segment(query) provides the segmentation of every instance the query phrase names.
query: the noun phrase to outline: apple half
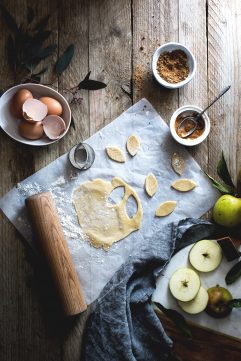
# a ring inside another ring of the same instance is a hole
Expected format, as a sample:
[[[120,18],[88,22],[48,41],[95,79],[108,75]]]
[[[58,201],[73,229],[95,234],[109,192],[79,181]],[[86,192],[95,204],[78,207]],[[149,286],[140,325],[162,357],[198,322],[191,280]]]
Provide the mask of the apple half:
[[[201,286],[196,296],[193,300],[187,302],[179,301],[178,302],[179,305],[184,312],[191,314],[197,314],[203,311],[204,311],[207,306],[209,298],[208,291],[207,293],[206,289]]]
[[[222,252],[221,248],[217,242],[213,240],[201,240],[194,244],[189,253],[189,260],[192,266],[197,270],[201,272],[209,272],[215,270],[219,265],[222,259]]]
[[[177,300],[186,302],[191,300],[194,299],[198,292],[200,288],[201,284],[200,279],[198,275],[194,270],[187,268],[181,268],[177,270],[176,270],[171,277],[169,283],[169,287],[172,294]]]

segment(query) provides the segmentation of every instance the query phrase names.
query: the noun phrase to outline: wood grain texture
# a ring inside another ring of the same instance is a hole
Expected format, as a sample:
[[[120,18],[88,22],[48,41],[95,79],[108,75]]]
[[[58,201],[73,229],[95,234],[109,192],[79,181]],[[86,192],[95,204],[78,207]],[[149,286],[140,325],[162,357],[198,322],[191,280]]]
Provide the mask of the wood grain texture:
[[[208,74],[209,100],[213,99],[220,91],[221,89],[230,84],[231,88],[229,92],[214,105],[209,111],[212,127],[209,139],[209,166],[211,174],[215,174],[215,167],[223,150],[232,175],[235,179],[237,166],[240,162],[238,155],[240,156],[240,102],[239,98],[240,88],[240,66],[237,65],[240,60],[240,47],[236,45],[240,39],[240,31],[238,31],[236,25],[240,20],[241,3],[238,1],[222,1],[212,0],[208,2]]]
[[[203,106],[216,95],[229,82],[232,86],[232,90],[209,111],[212,126],[210,136],[206,142],[191,152],[205,170],[216,176],[216,164],[223,148],[233,176],[241,166],[241,106],[240,97],[241,77],[240,72],[241,44],[241,0],[121,0],[117,1],[105,0],[58,1],[54,0],[10,0],[3,2],[20,23],[26,16],[27,5],[32,6],[41,18],[51,13],[48,29],[54,30],[48,43],[56,42],[59,50],[47,62],[51,67],[59,54],[63,52],[70,43],[74,43],[77,48],[69,69],[53,84],[63,93],[63,88],[75,85],[91,70],[91,77],[108,83],[107,89],[94,92],[81,91],[82,102],[80,106],[72,106],[76,129],[71,128],[65,138],[49,147],[34,149],[17,143],[9,138],[0,130],[0,157],[1,171],[0,176],[1,196],[20,181],[58,157],[79,141],[87,137],[108,123],[134,102],[145,96],[151,102],[166,122],[177,107],[188,103],[194,103]],[[61,319],[56,310],[57,306],[47,274],[43,275],[43,266],[39,266],[40,272],[29,265],[20,237],[5,217],[0,214],[0,320],[0,359],[4,361],[34,361],[51,360],[76,361],[81,359],[81,343],[84,326],[90,310],[69,321]],[[187,45],[194,53],[198,62],[197,73],[192,82],[180,91],[172,91],[161,88],[153,80],[150,69],[151,56],[157,46],[168,41],[180,41]],[[240,354],[239,344],[232,343],[227,347],[227,339],[221,338],[218,345],[211,334],[194,332],[196,350],[182,340],[171,326],[167,326],[170,333],[176,341],[178,354],[186,361],[212,361],[229,356],[229,360],[238,359]],[[1,35],[0,40],[0,50],[1,62],[0,73],[1,87],[9,86],[14,81],[6,60],[5,39],[9,32],[0,16]],[[46,84],[53,80],[50,70],[44,77]],[[216,347],[219,353],[215,352],[212,342]]]
[[[72,0],[67,2],[63,1],[59,2],[58,22],[59,30],[59,37],[58,42],[59,54],[61,55],[70,44],[74,44],[75,48],[75,54],[69,66],[59,79],[59,91],[71,101],[71,97],[64,89],[76,86],[87,74],[89,70],[89,53],[88,49],[89,31],[89,23],[88,19],[89,9],[89,1],[78,1]],[[79,96],[83,99],[80,104],[72,104],[71,107],[72,115],[74,119],[75,129],[72,126],[63,141],[59,143],[59,149],[61,154],[67,152],[72,146],[89,137],[90,133],[89,116],[89,96],[88,91],[84,90],[79,92]]]
[[[179,42],[187,46],[193,53],[197,62],[197,69],[195,77],[188,85],[179,90],[179,106],[190,104],[198,105],[199,107],[203,108],[207,106],[208,81],[207,76],[207,39],[206,28],[207,24],[206,13],[206,1],[194,1],[182,0],[179,7]],[[204,170],[207,171],[208,159],[208,140],[206,139],[202,144],[189,150]]]
[[[58,359],[60,356],[60,340],[54,337],[47,338],[47,328],[44,322],[41,312],[41,307],[36,294],[28,285],[27,282],[32,273],[32,268],[26,261],[24,249],[19,236],[16,231],[2,214],[0,216],[0,243],[1,241],[0,264],[1,279],[0,286],[1,293],[0,302],[0,360],[44,360],[47,354],[52,358]],[[35,169],[35,163],[33,154],[27,146],[18,144],[6,136],[1,130],[0,132],[0,144],[1,180],[0,184],[1,190],[1,196],[9,190],[19,181],[33,173]],[[13,79],[6,60],[5,43],[6,37],[9,31],[0,17],[1,34],[0,41],[1,71],[1,86],[8,86],[12,84]],[[24,15],[25,16],[24,10],[26,10],[26,1],[17,2],[9,0],[7,6],[9,10],[16,18],[19,23]]]
[[[180,333],[173,324],[167,317],[162,314],[158,314],[158,315],[167,333],[172,339],[174,343],[174,350],[175,354],[179,357],[181,361],[190,361],[188,360],[203,361],[205,360],[210,361],[226,361],[237,360],[240,358],[241,350],[241,344],[240,340],[235,339],[219,333],[213,331],[203,327],[199,327],[194,324],[189,323],[193,338],[191,341],[186,340],[184,336]]]
[[[106,0],[102,1],[89,1],[89,68],[92,72],[91,74],[93,78],[104,82],[108,84],[106,89],[89,93],[90,109],[90,125],[91,135],[119,115],[131,105],[131,97],[123,91],[123,86],[128,87],[131,80],[131,52],[132,48],[131,25],[131,0],[125,0],[119,1]]]
[[[169,121],[173,112],[178,108],[178,90],[170,90],[160,87],[158,83],[153,79],[151,68],[151,62],[152,56],[157,47],[166,42],[173,41],[178,41],[178,0],[155,0],[151,1],[139,0],[132,1],[133,23],[133,101],[135,102],[144,97],[148,99],[159,112],[165,121]]]

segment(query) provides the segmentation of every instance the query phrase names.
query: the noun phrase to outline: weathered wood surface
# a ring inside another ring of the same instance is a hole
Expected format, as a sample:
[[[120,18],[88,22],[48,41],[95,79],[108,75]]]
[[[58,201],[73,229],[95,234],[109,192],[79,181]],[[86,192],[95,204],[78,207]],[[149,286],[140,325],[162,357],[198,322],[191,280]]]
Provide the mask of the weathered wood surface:
[[[4,2],[9,10],[19,22],[26,16],[27,5],[34,7],[40,18],[51,13],[49,27],[53,32],[50,43],[57,42],[59,54],[71,43],[76,43],[76,54],[70,66],[63,75],[55,84],[60,89],[74,85],[79,81],[91,70],[94,78],[109,83],[106,89],[92,93],[82,92],[83,101],[80,107],[74,106],[72,110],[75,121],[76,131],[72,128],[63,140],[45,149],[35,149],[16,143],[0,131],[1,196],[11,189],[14,185],[67,151],[70,147],[102,127],[113,119],[134,102],[143,97],[151,101],[164,119],[168,122],[173,111],[180,105],[191,103],[203,106],[216,95],[225,85],[232,84],[232,89],[209,113],[212,125],[210,136],[202,145],[192,150],[194,156],[204,169],[214,176],[217,161],[223,148],[234,178],[241,165],[241,104],[240,100],[241,82],[240,64],[241,60],[241,2],[237,0],[148,0],[118,0],[46,1],[9,0]],[[0,359],[4,361],[32,361],[53,360],[74,361],[80,359],[81,339],[88,312],[67,323],[58,316],[54,300],[43,299],[41,289],[46,289],[47,278],[38,272],[34,275],[32,266],[27,262],[25,249],[21,239],[11,224],[1,213],[0,242]],[[193,81],[180,91],[169,91],[161,88],[153,81],[150,69],[151,55],[158,45],[169,41],[179,41],[190,47],[196,57],[198,64],[197,73]],[[1,35],[0,40],[0,52],[1,60],[0,75],[1,87],[5,87],[14,82],[6,60],[5,42],[8,30],[0,18]],[[205,339],[205,334],[197,332],[199,354],[192,354],[191,360],[216,360],[212,351],[206,358],[209,343]],[[185,360],[190,360],[189,350],[184,341],[178,340],[180,344],[179,352]],[[235,359],[239,345],[235,344],[233,354]],[[50,74],[45,74],[44,82],[50,82]],[[51,60],[56,60],[57,54]]]

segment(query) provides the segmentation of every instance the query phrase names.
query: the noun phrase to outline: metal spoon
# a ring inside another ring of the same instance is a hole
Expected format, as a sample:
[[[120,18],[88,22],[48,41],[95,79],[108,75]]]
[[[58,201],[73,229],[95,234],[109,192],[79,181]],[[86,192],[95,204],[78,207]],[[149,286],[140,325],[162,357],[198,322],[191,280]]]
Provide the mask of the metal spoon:
[[[231,88],[231,85],[230,85],[226,87],[225,87],[217,97],[201,112],[194,116],[189,115],[184,118],[179,125],[177,129],[177,133],[178,132],[184,128],[185,130],[185,124],[188,120],[189,124],[190,124],[191,121],[193,123],[193,127],[188,131],[183,134],[180,131],[179,136],[182,138],[186,138],[192,134],[194,133],[194,132],[197,128],[198,124],[198,120],[205,112],[208,109],[218,100]]]

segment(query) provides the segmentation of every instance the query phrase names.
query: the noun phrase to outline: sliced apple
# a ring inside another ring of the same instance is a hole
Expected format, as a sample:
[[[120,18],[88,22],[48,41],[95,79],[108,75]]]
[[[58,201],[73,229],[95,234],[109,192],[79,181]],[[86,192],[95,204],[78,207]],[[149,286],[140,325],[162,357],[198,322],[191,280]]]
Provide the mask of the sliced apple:
[[[198,275],[194,270],[187,268],[181,268],[174,272],[174,273],[171,277],[169,283],[169,287],[172,294],[176,299],[182,301],[186,302],[191,300],[195,298],[200,288],[201,284],[200,279]]]
[[[189,253],[189,260],[192,266],[197,270],[201,272],[209,272],[215,270],[219,265],[222,259],[222,252],[221,248],[216,241],[212,240],[201,240],[196,243],[191,249]]]
[[[193,300],[187,302],[179,301],[178,302],[179,305],[184,312],[191,314],[197,314],[203,311],[204,311],[207,306],[209,298],[208,292],[201,286],[196,296]]]

